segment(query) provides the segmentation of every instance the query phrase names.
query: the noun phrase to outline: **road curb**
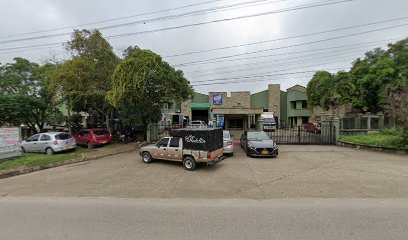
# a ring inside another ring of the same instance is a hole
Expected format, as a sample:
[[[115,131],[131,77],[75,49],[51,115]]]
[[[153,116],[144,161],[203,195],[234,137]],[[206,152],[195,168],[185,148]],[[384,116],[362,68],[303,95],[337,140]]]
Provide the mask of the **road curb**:
[[[100,159],[106,157],[112,156],[124,153],[138,150],[141,147],[147,144],[146,142],[141,142],[133,149],[115,152],[115,153],[106,154],[101,156],[91,157],[84,157],[82,156],[79,158],[68,160],[62,162],[49,164],[44,166],[26,167],[18,169],[15,169],[0,171],[0,179],[2,179],[33,172],[61,166],[83,162]]]
[[[368,150],[382,152],[400,154],[404,154],[402,155],[408,154],[408,151],[404,150],[391,148],[378,146],[374,146],[363,144],[359,144],[342,141],[338,141],[337,144],[339,146],[351,148]]]

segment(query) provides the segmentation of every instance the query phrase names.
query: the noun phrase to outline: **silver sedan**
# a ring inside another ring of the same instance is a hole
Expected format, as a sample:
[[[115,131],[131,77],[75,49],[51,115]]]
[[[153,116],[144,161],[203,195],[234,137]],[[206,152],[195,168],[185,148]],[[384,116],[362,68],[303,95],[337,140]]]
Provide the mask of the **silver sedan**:
[[[22,146],[21,147],[23,152],[34,152],[45,153],[51,155],[56,152],[60,152],[75,149],[77,144],[70,134],[63,132],[49,132],[45,133],[36,134],[32,136],[26,140],[22,142]]]

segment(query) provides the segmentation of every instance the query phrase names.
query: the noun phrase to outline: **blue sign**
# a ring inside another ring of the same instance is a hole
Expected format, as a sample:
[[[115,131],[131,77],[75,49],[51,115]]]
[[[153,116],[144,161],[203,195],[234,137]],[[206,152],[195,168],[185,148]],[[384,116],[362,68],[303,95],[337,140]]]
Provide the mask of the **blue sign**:
[[[223,127],[224,125],[224,115],[217,115],[217,127]]]
[[[212,96],[213,100],[213,104],[215,105],[219,105],[223,104],[223,95],[221,94],[215,94]]]

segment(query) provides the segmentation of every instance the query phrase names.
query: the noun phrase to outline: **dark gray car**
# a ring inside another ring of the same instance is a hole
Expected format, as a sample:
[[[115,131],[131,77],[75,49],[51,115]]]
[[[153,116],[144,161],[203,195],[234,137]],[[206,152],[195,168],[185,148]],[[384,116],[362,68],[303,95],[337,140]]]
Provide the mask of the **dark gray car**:
[[[274,157],[278,156],[278,148],[275,142],[263,131],[244,131],[241,136],[240,143],[241,146],[244,150],[248,156],[269,156]]]

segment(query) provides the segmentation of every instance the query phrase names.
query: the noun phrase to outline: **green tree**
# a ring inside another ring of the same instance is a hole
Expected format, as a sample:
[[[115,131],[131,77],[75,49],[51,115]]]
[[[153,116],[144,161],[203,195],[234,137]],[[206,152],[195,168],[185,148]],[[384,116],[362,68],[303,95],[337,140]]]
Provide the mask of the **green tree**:
[[[33,132],[41,132],[46,124],[53,124],[60,123],[64,120],[62,114],[59,110],[59,103],[55,101],[53,93],[49,91],[48,87],[50,80],[50,72],[56,67],[51,64],[40,65],[21,58],[15,58],[15,63],[11,63],[0,67],[0,125],[18,126],[24,124],[30,127]]]
[[[112,79],[113,83],[112,90],[108,92],[107,98],[111,104],[120,110],[132,120],[141,123],[146,127],[148,123],[160,121],[160,109],[163,103],[176,100],[182,100],[190,98],[193,92],[188,82],[184,77],[182,71],[176,70],[167,63],[163,61],[161,57],[149,50],[141,50],[137,48],[127,48],[131,50],[125,54],[125,59],[118,65],[113,74]]]
[[[113,51],[110,45],[98,30],[85,30],[80,31],[76,29],[72,35],[72,39],[67,44],[67,50],[72,54],[72,59],[65,61],[54,74],[53,89],[60,93],[61,97],[66,101],[68,107],[69,117],[71,116],[71,110],[87,112],[90,110],[95,110],[105,118],[105,123],[110,131],[110,120],[114,109],[110,103],[106,101],[106,94],[112,88],[111,76],[116,66],[120,61]]]
[[[378,48],[366,53],[365,59],[358,59],[353,64],[353,66],[350,72],[351,80],[356,87],[356,93],[353,100],[353,106],[363,112],[371,112],[376,113],[384,110],[387,100],[383,93],[389,83],[396,79],[397,73],[395,67],[395,63],[390,59],[389,54],[385,51]]]

